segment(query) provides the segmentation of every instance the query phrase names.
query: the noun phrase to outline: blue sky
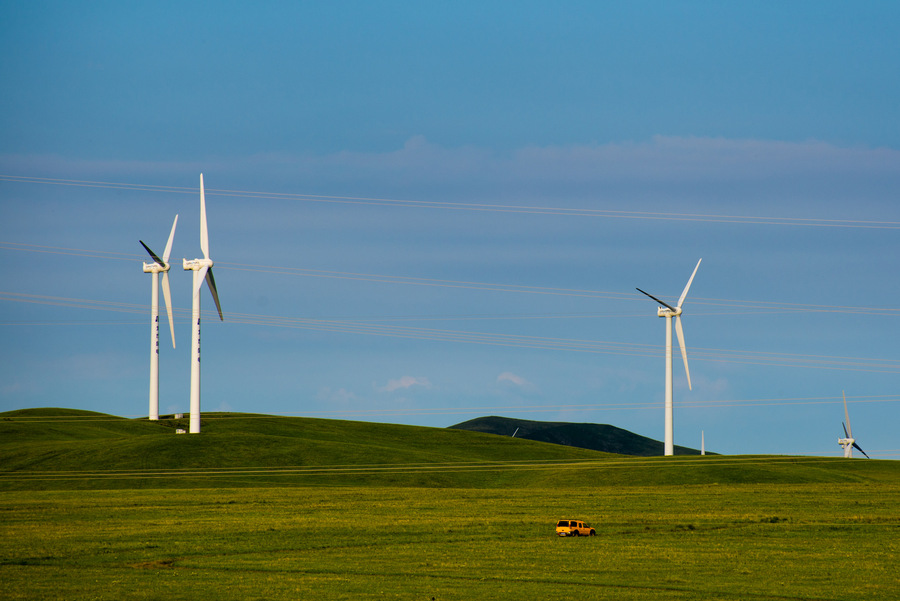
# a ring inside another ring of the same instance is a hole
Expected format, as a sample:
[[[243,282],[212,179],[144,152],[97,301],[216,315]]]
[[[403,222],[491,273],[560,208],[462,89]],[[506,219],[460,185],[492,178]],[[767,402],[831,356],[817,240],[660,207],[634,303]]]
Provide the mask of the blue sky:
[[[140,238],[160,254],[175,214],[179,214],[171,272],[178,349],[161,346],[160,410],[188,411],[190,278],[179,262],[199,256],[199,173],[206,180],[211,246],[225,322],[203,317],[203,409],[305,415],[443,426],[490,413],[532,419],[609,423],[661,440],[664,323],[636,287],[675,301],[698,259],[703,258],[683,314],[694,390],[688,390],[680,360],[675,363],[675,444],[707,447],[718,452],[840,455],[841,390],[846,390],[855,437],[871,456],[896,458],[900,365],[896,347],[900,166],[900,42],[895,35],[900,9],[890,2],[690,2],[226,3],[6,2],[0,8],[0,252],[4,316],[0,321],[0,410],[46,406],[74,407],[136,417],[147,413],[150,277],[142,272]]]

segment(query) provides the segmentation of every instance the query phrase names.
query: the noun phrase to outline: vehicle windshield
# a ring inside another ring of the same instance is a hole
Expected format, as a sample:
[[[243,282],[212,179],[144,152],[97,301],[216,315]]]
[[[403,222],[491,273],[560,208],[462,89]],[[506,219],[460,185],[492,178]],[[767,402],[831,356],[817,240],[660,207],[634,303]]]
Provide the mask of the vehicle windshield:
[[[562,520],[558,522],[557,526],[562,527],[568,527],[569,525],[569,521],[567,520]]]

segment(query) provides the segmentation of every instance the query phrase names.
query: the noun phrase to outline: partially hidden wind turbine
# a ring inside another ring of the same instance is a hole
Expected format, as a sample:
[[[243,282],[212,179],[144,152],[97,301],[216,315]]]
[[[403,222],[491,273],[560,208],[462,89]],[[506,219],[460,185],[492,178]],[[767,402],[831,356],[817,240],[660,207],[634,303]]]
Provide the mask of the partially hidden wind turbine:
[[[689,389],[691,389],[691,382],[681,319],[682,305],[687,295],[692,282],[702,260],[700,259],[685,287],[675,307],[674,307],[638,288],[637,290],[662,305],[658,307],[658,316],[666,318],[665,377],[665,442],[664,455],[669,456],[674,455],[673,404],[673,388],[672,365],[673,358],[672,345],[672,318],[675,317],[675,328],[684,364]]]
[[[139,241],[153,259],[153,263],[143,263],[143,272],[152,274],[151,317],[151,351],[150,374],[149,409],[148,415],[150,420],[159,420],[159,327],[158,323],[159,313],[158,300],[159,274],[162,273],[162,288],[172,340],[173,348],[175,348],[175,341],[171,297],[168,274],[170,266],[168,262],[172,246],[178,215],[176,215],[162,258],[156,255],[143,241]]]
[[[838,441],[839,445],[844,449],[844,458],[852,458],[852,454],[853,448],[855,448],[868,458],[870,458],[856,442],[852,435],[852,429],[850,423],[845,393],[842,390],[842,394],[844,403],[846,423],[842,424],[844,427],[845,438],[839,438]]]
[[[183,259],[183,269],[193,271],[192,300],[192,339],[190,404],[190,433],[200,433],[200,292],[205,279],[216,305],[220,320],[224,320],[212,271],[213,262],[209,257],[209,246],[203,177],[201,173],[200,178],[200,206],[201,210],[200,229],[200,245],[204,258],[190,261]]]

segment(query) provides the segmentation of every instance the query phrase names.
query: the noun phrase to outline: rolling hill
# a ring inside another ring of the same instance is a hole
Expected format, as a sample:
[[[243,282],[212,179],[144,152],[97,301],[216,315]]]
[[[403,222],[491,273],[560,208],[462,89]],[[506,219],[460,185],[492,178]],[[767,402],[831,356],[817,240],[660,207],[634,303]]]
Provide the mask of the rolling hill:
[[[449,428],[507,436],[514,435],[519,438],[618,454],[644,457],[661,456],[664,452],[664,443],[614,426],[604,424],[534,421],[494,416],[478,418],[457,424]],[[675,455],[700,455],[700,450],[675,445]]]
[[[0,413],[0,490],[26,490],[328,486],[393,486],[483,488],[602,488],[612,486],[704,485],[720,483],[900,482],[900,463],[890,461],[846,460],[841,458],[724,456],[628,457],[588,449],[453,428],[433,428],[377,423],[233,413],[204,413],[202,435],[176,435],[176,428],[186,427],[188,421],[164,418],[154,422],[76,410],[47,408]]]

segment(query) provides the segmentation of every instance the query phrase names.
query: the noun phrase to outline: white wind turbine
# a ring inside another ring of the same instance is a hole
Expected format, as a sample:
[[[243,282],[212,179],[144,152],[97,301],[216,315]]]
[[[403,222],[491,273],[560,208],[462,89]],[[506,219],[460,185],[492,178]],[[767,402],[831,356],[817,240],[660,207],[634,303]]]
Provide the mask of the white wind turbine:
[[[838,441],[839,445],[844,449],[844,458],[852,458],[852,452],[853,448],[856,448],[868,458],[870,458],[856,442],[852,435],[852,430],[847,409],[846,397],[843,390],[842,393],[844,403],[846,423],[842,424],[844,427],[845,438],[839,438]]]
[[[674,307],[638,288],[639,291],[662,305],[658,309],[658,316],[666,319],[666,336],[665,359],[666,370],[665,383],[665,442],[664,455],[669,456],[674,455],[673,402],[673,388],[672,365],[673,356],[672,347],[672,317],[675,317],[675,328],[684,364],[689,389],[691,389],[691,384],[682,324],[681,322],[682,306],[692,282],[702,260],[700,258],[680,297],[676,306]]]
[[[224,320],[212,271],[213,262],[209,257],[209,246],[203,177],[201,173],[200,178],[200,205],[201,209],[200,232],[200,244],[204,258],[190,261],[183,259],[183,269],[193,271],[192,300],[192,340],[190,404],[190,433],[200,433],[200,292],[205,278],[217,308],[220,320]]]
[[[170,268],[169,259],[178,218],[177,214],[176,216],[161,260],[143,241],[139,241],[155,261],[151,263],[143,263],[143,272],[152,274],[151,319],[151,351],[150,374],[149,409],[148,415],[150,420],[159,420],[159,330],[158,321],[159,315],[158,298],[159,274],[162,273],[162,288],[172,339],[173,348],[175,348],[175,341],[171,297],[168,274]]]

